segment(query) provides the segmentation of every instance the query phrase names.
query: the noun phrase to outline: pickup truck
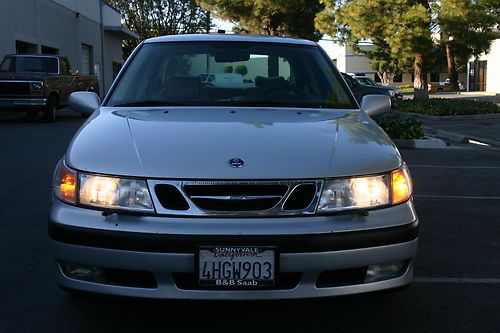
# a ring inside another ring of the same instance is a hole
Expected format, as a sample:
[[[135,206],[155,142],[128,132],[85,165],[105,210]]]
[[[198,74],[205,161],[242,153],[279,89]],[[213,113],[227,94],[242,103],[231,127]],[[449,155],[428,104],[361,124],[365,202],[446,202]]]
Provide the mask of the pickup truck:
[[[445,92],[452,91],[449,78],[442,82],[432,82],[428,83],[428,91],[431,92],[437,92],[437,93],[441,92]],[[458,82],[459,88],[459,90],[464,90],[464,86],[462,82]]]
[[[99,82],[97,76],[87,76],[79,75],[78,71],[72,72],[70,64],[66,57],[51,55],[6,55],[0,65],[0,110],[18,111],[25,111],[29,117],[36,118],[42,110],[45,121],[51,122],[55,120],[57,108],[66,105],[70,94],[76,91],[84,91],[99,92]]]

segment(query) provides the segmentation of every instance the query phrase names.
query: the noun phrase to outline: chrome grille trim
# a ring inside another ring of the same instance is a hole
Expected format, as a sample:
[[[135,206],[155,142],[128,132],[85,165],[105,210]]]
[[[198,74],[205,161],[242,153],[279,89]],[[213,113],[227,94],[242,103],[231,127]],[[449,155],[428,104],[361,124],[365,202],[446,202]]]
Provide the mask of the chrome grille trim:
[[[183,216],[242,217],[275,216],[299,216],[315,214],[323,185],[323,180],[287,180],[237,181],[236,180],[222,181],[217,180],[213,181],[173,180],[169,180],[149,179],[148,185],[156,210],[158,214]],[[276,205],[270,209],[257,211],[212,211],[204,210],[198,207],[184,190],[185,185],[279,185],[287,185],[286,193],[282,196],[272,195],[238,195],[234,196],[230,195],[224,196],[196,195],[192,197],[193,199],[238,200],[280,199]],[[176,187],[190,206],[188,210],[172,210],[164,208],[156,193],[155,186],[164,184]],[[310,204],[306,209],[298,210],[284,210],[284,204],[294,189],[298,186],[303,184],[314,184],[316,187],[316,192],[313,199]]]

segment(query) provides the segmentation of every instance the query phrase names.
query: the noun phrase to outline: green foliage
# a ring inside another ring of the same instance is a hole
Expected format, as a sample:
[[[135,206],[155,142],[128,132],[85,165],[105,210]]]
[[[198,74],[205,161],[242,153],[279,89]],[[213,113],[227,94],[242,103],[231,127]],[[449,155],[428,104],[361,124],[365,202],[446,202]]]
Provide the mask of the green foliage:
[[[471,56],[476,56],[487,51],[490,47],[492,40],[500,38],[500,33],[496,30],[496,26],[500,23],[500,1],[496,0],[441,0],[439,5],[436,9],[438,17],[438,22],[441,32],[442,39],[450,45],[452,54],[457,66],[465,66],[469,60]]]
[[[468,99],[430,99],[427,101],[420,101],[404,100],[399,106],[399,111],[416,113],[420,114],[438,116],[468,115],[483,114],[489,114],[500,113],[500,107],[496,104],[492,102],[477,101]]]
[[[229,65],[226,65],[224,68],[224,73],[233,73],[233,66]]]
[[[210,10],[217,16],[239,24],[235,32],[242,33],[263,34],[273,35],[297,37],[319,41],[321,34],[315,29],[314,20],[317,13],[323,9],[323,6],[319,0],[197,0],[205,9]]]
[[[374,119],[385,132],[393,139],[422,139],[424,136],[424,130],[420,121],[414,117],[403,117],[396,113],[388,113],[383,115],[374,117]]]
[[[235,69],[235,73],[242,74],[240,75],[245,76],[248,72],[248,70],[246,66],[244,65],[237,65]]]
[[[359,42],[365,40],[371,40],[379,49],[367,54],[372,60],[382,62],[378,64],[379,70],[393,70],[411,67],[413,62],[416,85],[423,97],[427,96],[423,70],[424,58],[432,50],[433,44],[431,36],[431,17],[429,0],[352,0],[348,1],[340,0],[322,0],[325,5],[325,10],[318,14],[316,21],[317,28],[322,32],[338,38],[356,49]]]
[[[133,50],[142,40],[153,37],[164,35],[178,34],[197,33],[205,31],[209,22],[205,11],[197,4],[195,0],[178,0],[174,1],[168,0],[106,0],[109,4],[116,8],[121,12],[124,26],[139,35],[140,40],[127,40],[123,41],[123,55],[125,60]]]

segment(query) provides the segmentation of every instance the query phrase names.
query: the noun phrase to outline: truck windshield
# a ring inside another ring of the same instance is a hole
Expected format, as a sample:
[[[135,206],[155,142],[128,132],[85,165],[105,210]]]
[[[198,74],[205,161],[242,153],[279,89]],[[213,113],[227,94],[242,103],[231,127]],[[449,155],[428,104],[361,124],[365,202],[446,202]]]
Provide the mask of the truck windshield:
[[[58,73],[58,62],[57,58],[53,57],[20,56],[13,56],[11,57],[5,57],[0,66],[0,71],[5,72],[15,72],[19,73],[23,72],[50,73],[54,74]]]
[[[273,43],[235,42],[169,42],[144,44],[117,83],[116,87],[111,93],[106,105],[111,106],[200,105],[207,106],[273,106],[315,108],[358,108],[356,103],[347,89],[340,75],[330,61],[318,47],[314,46]]]

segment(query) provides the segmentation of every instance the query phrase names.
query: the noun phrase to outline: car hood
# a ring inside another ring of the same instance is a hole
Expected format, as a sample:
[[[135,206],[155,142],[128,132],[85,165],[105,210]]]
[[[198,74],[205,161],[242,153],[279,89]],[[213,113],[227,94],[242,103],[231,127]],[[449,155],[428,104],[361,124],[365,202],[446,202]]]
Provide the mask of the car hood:
[[[277,108],[227,108],[221,107],[187,108],[173,107],[169,108],[101,108],[85,123],[74,138],[65,156],[67,165],[79,170],[107,174],[177,179],[286,179],[301,178],[306,179],[368,174],[390,171],[400,166],[401,160],[399,153],[389,137],[365,114],[356,110],[320,110]],[[244,159],[245,165],[240,168],[231,167],[227,162],[234,158]]]

